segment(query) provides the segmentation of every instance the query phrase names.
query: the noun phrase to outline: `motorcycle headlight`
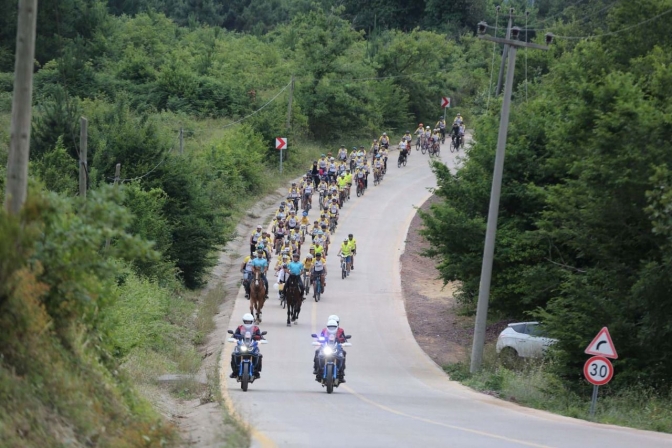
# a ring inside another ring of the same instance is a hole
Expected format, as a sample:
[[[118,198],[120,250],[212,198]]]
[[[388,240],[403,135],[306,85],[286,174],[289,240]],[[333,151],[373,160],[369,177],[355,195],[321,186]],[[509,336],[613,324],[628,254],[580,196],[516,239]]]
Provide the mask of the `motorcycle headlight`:
[[[246,352],[248,351],[248,347],[244,346],[240,346],[240,351],[242,352]]]
[[[333,353],[333,349],[330,347],[324,347],[323,351],[324,355],[332,355]]]

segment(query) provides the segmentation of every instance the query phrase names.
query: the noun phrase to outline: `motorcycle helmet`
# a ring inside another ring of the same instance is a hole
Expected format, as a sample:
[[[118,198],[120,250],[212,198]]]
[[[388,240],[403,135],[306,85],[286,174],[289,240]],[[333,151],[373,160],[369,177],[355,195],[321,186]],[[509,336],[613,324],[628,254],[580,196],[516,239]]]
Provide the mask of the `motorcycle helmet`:
[[[254,318],[251,313],[247,313],[243,315],[243,325],[248,331],[251,330],[252,326],[254,322]]]
[[[333,320],[329,320],[327,323],[327,329],[330,334],[335,334],[338,328],[338,324],[337,321]]]
[[[328,318],[328,322],[333,320],[334,321],[339,325],[340,325],[340,318],[336,315],[330,315]]]

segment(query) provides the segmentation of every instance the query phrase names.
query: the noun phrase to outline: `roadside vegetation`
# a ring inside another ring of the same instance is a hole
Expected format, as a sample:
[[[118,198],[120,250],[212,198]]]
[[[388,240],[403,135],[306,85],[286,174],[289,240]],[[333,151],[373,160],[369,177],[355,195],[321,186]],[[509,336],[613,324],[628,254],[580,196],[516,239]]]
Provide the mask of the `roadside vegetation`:
[[[490,303],[492,321],[541,320],[549,337],[559,339],[546,361],[513,373],[491,360],[478,375],[466,376],[462,365],[448,367],[453,376],[476,388],[492,390],[519,403],[585,418],[591,389],[582,376],[585,348],[602,326],[608,327],[619,354],[612,383],[602,388],[597,420],[663,431],[671,431],[672,326],[668,323],[672,310],[672,174],[672,130],[670,92],[672,42],[665,17],[649,20],[672,9],[671,1],[647,0],[639,2],[591,2],[591,8],[607,8],[606,18],[598,20],[588,10],[578,13],[565,25],[551,29],[559,36],[606,35],[590,40],[556,38],[549,52],[529,51],[527,62],[518,59],[507,145]],[[436,163],[440,202],[424,215],[425,233],[433,248],[426,255],[437,257],[444,282],[460,281],[457,296],[462,313],[474,313],[478,295],[482,252],[499,121],[499,105],[475,120],[474,143],[462,168],[454,174]],[[532,68],[525,79],[525,63]]]
[[[366,24],[351,24],[356,3],[334,8],[331,2],[282,1],[287,14],[262,16],[253,11],[224,11],[214,2],[47,0],[39,2],[29,200],[21,217],[0,214],[0,440],[9,446],[169,446],[182,444],[176,429],[166,419],[162,393],[178,399],[220,400],[217,374],[211,373],[205,386],[191,379],[201,365],[199,346],[213,327],[212,316],[223,299],[221,289],[200,292],[216,259],[215,252],[233,237],[236,224],[252,203],[309,167],[311,160],[342,145],[365,144],[385,131],[397,137],[420,120],[433,124],[441,113],[437,100],[449,91],[455,103],[483,110],[491,47],[473,37],[473,20],[456,16],[448,28],[427,25],[418,13],[415,30],[384,19],[378,24],[373,10]],[[3,1],[0,34],[0,200],[4,192],[12,92],[17,2]],[[80,116],[88,119],[88,198],[78,198]],[[228,418],[224,444],[243,447],[249,443],[249,430]],[[290,138],[282,175],[278,171],[279,156],[272,143],[278,135]],[[287,130],[288,84],[296,77],[290,126]],[[163,374],[178,375],[169,387],[160,387],[156,379]],[[115,164],[121,163],[121,182],[113,187]],[[398,17],[400,4],[389,4],[388,18]]]

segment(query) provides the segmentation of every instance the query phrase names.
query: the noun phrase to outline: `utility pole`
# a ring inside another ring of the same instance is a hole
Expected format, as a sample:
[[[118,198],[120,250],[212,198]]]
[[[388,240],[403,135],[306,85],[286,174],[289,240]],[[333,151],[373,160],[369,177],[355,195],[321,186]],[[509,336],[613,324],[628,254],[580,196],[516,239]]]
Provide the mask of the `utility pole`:
[[[183,155],[184,149],[184,143],[183,132],[183,128],[181,127],[179,131],[179,151],[180,155]]]
[[[115,173],[114,184],[115,188],[118,188],[119,183],[120,179],[120,174],[121,164],[117,162],[115,169]],[[107,251],[110,245],[110,240],[109,236],[106,240],[105,249]]]
[[[290,137],[289,132],[291,128],[291,113],[293,100],[293,96],[295,83],[295,77],[296,76],[292,75],[290,86],[288,104],[288,110],[286,123],[287,135],[288,141]],[[283,151],[281,148],[280,153],[280,171],[282,174]]]
[[[508,131],[509,116],[515,66],[516,52],[518,47],[532,48],[544,50],[548,50],[548,46],[518,41],[521,29],[517,27],[511,28],[511,39],[503,39],[484,35],[488,25],[482,21],[478,26],[479,38],[505,44],[508,48],[508,65],[502,105],[498,138],[491,191],[480,282],[471,358],[470,371],[473,373],[479,370],[481,366],[484,346],[494,254],[499,206],[503,173],[506,142]],[[546,33],[546,43],[551,44],[553,37],[552,33]]]
[[[88,171],[87,162],[88,128],[88,120],[84,117],[80,117],[80,149],[79,153],[80,157],[79,164],[79,195],[84,198],[86,198],[87,185]]]
[[[504,70],[509,47],[508,44],[504,44],[501,61],[499,74],[498,77],[498,81],[495,93],[495,96],[498,96],[501,91],[502,83],[504,74]],[[509,17],[505,40],[509,40],[511,35],[511,31],[513,19],[514,8],[509,8]]]
[[[19,213],[27,197],[29,148],[31,133],[33,76],[36,30],[37,0],[18,0],[18,14],[14,82],[14,89],[12,105],[11,136],[8,158],[5,201],[4,206],[8,213],[15,215]]]

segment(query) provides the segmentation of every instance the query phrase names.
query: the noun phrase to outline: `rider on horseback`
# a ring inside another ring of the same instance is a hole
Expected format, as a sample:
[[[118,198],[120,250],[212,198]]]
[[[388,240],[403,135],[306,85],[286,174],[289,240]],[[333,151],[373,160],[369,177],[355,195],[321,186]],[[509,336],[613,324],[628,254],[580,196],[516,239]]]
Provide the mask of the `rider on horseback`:
[[[319,336],[325,339],[331,334],[335,335],[336,341],[339,344],[347,342],[344,330],[339,326],[340,320],[337,315],[330,315],[327,322],[327,327],[322,330]],[[339,380],[341,383],[345,383],[344,375],[345,365],[345,359],[346,353],[339,345],[341,357],[339,356],[341,362],[339,368]],[[313,374],[317,375],[317,379],[320,379],[318,359],[319,348],[315,351],[314,364],[314,369]]]
[[[254,325],[254,317],[249,312],[243,315],[243,324],[237,328],[233,336],[235,338],[242,338],[246,332],[250,332],[254,340],[258,341],[264,339],[258,326]],[[230,378],[237,378],[241,359],[239,354],[237,357],[235,351],[231,356],[231,361],[232,373],[230,374]],[[260,378],[260,373],[262,369],[262,361],[263,355],[259,354],[256,357],[256,363],[254,367],[255,378]]]
[[[268,282],[266,277],[266,273],[268,269],[268,262],[265,256],[263,246],[258,246],[257,251],[257,258],[252,261],[252,266],[260,271],[260,275],[263,281],[265,286],[266,294],[265,298],[268,299]]]
[[[296,281],[303,297],[305,293],[303,283],[301,279],[304,269],[304,264],[300,262],[300,255],[297,253],[293,253],[293,261],[287,265],[289,272],[289,277],[288,281]]]

